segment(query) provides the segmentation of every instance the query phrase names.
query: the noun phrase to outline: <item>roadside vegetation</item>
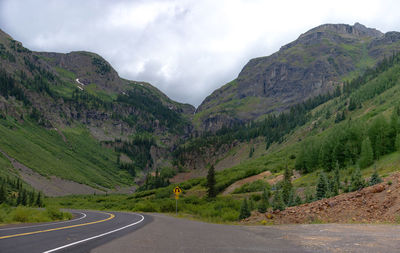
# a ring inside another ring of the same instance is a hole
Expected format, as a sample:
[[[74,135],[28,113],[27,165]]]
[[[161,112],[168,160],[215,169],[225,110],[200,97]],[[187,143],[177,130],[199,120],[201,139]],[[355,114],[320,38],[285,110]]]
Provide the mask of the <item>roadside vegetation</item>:
[[[51,207],[44,209],[40,209],[29,207],[24,206],[12,207],[5,204],[0,204],[0,224],[21,223],[46,222],[62,220],[68,220],[72,218],[72,214],[67,212],[62,212],[58,209]]]

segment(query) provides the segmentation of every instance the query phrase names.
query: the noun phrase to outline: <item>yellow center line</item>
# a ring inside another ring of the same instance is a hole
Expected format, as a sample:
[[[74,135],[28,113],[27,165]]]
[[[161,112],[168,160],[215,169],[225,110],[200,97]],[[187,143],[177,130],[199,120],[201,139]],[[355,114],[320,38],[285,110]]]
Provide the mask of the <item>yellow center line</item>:
[[[4,236],[0,237],[0,239],[3,239],[15,237],[29,235],[41,233],[46,232],[61,230],[71,228],[89,225],[104,222],[112,219],[116,216],[113,214],[107,213],[105,214],[111,215],[107,218],[102,220],[80,224],[68,226],[56,228],[44,230],[35,231],[31,232],[16,234]]]

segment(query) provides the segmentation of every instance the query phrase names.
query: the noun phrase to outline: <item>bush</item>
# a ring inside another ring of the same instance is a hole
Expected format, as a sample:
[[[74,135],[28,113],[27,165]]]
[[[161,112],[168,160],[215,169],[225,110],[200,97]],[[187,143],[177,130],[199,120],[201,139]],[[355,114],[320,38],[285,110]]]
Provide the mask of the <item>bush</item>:
[[[245,198],[242,203],[239,216],[239,220],[245,219],[246,218],[250,216],[251,215],[249,206],[248,205],[247,199]]]
[[[265,188],[270,189],[270,185],[262,180],[256,180],[256,181],[249,183],[247,183],[243,185],[239,188],[235,189],[234,194],[240,193],[244,193],[253,192],[263,191]]]
[[[167,199],[167,200],[162,201],[160,204],[160,212],[175,212],[176,208],[176,204],[175,201]]]
[[[13,210],[12,214],[12,220],[18,222],[28,222],[29,219],[31,215],[28,208],[20,206],[19,206]]]

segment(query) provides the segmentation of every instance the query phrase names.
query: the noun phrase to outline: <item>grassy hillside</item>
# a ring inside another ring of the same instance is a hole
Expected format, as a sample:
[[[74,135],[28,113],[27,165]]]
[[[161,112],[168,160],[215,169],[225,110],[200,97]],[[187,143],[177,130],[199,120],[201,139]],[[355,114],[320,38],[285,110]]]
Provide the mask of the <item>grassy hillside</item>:
[[[49,176],[53,175],[95,187],[101,186],[108,188],[112,188],[116,185],[129,185],[133,183],[131,176],[126,172],[119,169],[117,163],[117,155],[113,149],[103,147],[97,140],[96,141],[84,127],[66,128],[60,130],[52,129],[48,130],[28,120],[21,122],[10,117],[0,119],[0,148],[10,156],[32,169],[45,176]]]

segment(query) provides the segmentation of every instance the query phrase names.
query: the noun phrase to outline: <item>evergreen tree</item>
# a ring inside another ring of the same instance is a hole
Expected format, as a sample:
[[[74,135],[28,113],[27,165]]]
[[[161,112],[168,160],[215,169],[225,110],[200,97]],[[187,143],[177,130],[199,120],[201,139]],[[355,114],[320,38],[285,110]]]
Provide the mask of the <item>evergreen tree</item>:
[[[379,175],[375,166],[374,172],[371,177],[369,183],[370,186],[381,183],[382,181],[382,180]]]
[[[37,196],[37,198],[35,204],[37,207],[42,207],[44,206],[41,193],[40,191]]]
[[[283,211],[285,208],[285,204],[282,197],[282,193],[281,192],[277,190],[274,195],[274,197],[272,205],[274,211],[278,210]]]
[[[395,142],[395,145],[396,151],[400,151],[400,134],[397,134]]]
[[[360,168],[357,167],[353,174],[352,173],[351,180],[351,188],[350,186],[351,191],[356,191],[362,189],[364,186],[365,188],[365,182],[363,178],[361,173]]]
[[[30,206],[34,206],[35,200],[35,193],[36,192],[33,191],[29,192],[28,205]]]
[[[117,156],[117,165],[120,165],[120,161],[121,153],[118,153]]]
[[[262,196],[262,200],[266,201],[268,204],[269,207],[269,199],[271,194],[268,188],[266,187],[264,187],[263,192],[261,198]]]
[[[399,131],[400,126],[399,125],[399,115],[397,114],[397,110],[394,110],[391,117],[390,124],[389,138],[390,140],[390,151],[394,151],[397,150],[396,143],[396,138]]]
[[[250,149],[249,153],[249,157],[250,159],[253,155],[255,150],[253,145]]]
[[[251,213],[248,205],[247,200],[248,199],[244,198],[242,203],[239,216],[239,220],[242,220],[246,218],[250,217]]]
[[[21,205],[26,206],[27,206],[28,202],[28,198],[27,193],[25,189],[23,189],[22,192]]]
[[[341,187],[340,180],[340,175],[339,166],[338,164],[335,166],[334,175],[335,182],[337,186],[336,186],[338,190],[338,192]]]
[[[284,178],[282,188],[282,196],[283,200],[286,205],[289,205],[291,192],[292,192],[292,184],[291,182],[292,170],[291,170],[286,167],[284,174]]]
[[[367,137],[362,143],[361,148],[361,152],[359,161],[359,165],[361,169],[365,168],[369,166],[373,163],[373,152],[371,142],[369,138]]]
[[[258,210],[260,213],[264,213],[266,212],[268,207],[266,201],[263,199],[261,199],[258,205]]]
[[[298,194],[295,199],[295,203],[293,203],[297,206],[302,204],[302,201],[300,196]]]
[[[22,197],[22,189],[19,189],[17,198],[16,203],[17,206],[21,205]]]
[[[5,183],[2,183],[0,190],[0,204],[5,203],[7,199],[6,190]]]
[[[216,183],[215,174],[215,169],[213,165],[211,165],[208,171],[207,180],[207,195],[209,198],[213,198],[216,197],[217,193],[216,189],[215,188]],[[246,204],[247,206],[247,202],[246,200]]]
[[[329,187],[329,197],[337,196],[339,193],[339,191],[337,183],[334,177],[329,177],[328,181]]]
[[[328,189],[328,184],[327,179],[324,172],[321,172],[319,178],[316,191],[316,197],[318,200],[327,197]]]
[[[390,137],[389,139],[390,132],[390,128],[386,120],[383,116],[378,116],[374,121],[370,127],[368,131],[368,133],[372,146],[374,153],[374,159],[378,159],[383,155],[389,152],[390,150]]]

